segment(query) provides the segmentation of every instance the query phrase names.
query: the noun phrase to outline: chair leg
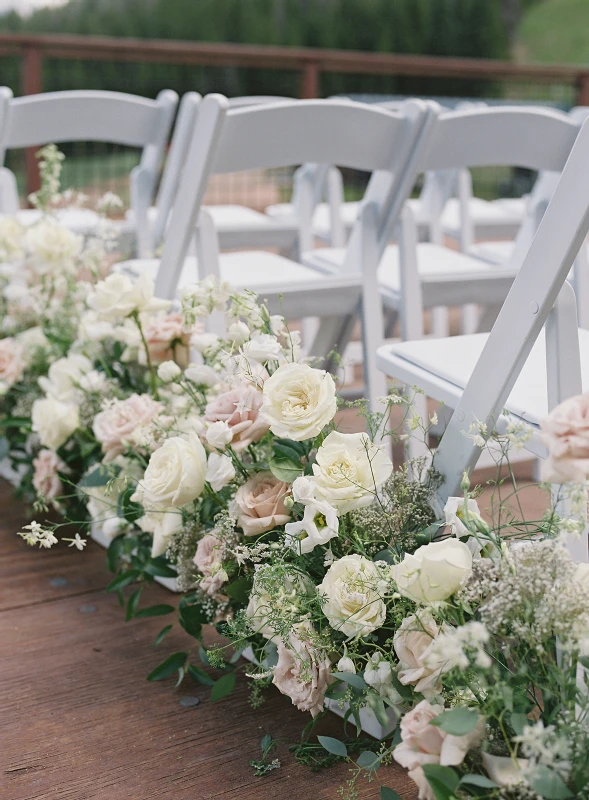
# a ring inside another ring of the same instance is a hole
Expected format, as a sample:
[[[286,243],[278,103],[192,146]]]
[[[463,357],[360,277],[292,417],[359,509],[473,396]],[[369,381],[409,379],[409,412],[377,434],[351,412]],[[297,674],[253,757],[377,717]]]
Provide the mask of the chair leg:
[[[438,338],[446,338],[449,334],[449,320],[447,307],[442,306],[431,307],[430,315],[431,313],[431,331],[434,336]]]
[[[358,316],[354,314],[335,316],[327,316],[321,318],[316,334],[309,350],[309,355],[320,360],[322,368],[333,373],[337,368],[336,358],[331,355],[334,351],[343,356],[345,348],[351,337],[357,317]]]
[[[476,304],[468,304],[461,307],[461,334],[467,335],[475,333],[478,329],[479,319],[480,315],[479,308]]]

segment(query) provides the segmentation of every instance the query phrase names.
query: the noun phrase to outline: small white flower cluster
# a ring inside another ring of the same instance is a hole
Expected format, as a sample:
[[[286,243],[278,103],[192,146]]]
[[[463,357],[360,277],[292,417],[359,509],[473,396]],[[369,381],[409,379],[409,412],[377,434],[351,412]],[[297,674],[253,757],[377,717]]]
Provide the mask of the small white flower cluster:
[[[18,534],[30,546],[34,546],[38,544],[40,548],[49,548],[58,542],[58,540],[50,529],[44,527],[39,523],[35,521],[25,526]]]
[[[454,629],[446,629],[436,637],[432,644],[425,664],[437,666],[441,663],[449,664],[464,670],[472,664],[484,669],[489,668],[492,664],[492,659],[486,651],[485,646],[489,641],[490,635],[485,625],[477,621],[472,621]]]
[[[526,770],[527,777],[532,775],[536,766],[544,766],[556,771],[564,781],[568,778],[572,765],[572,752],[570,744],[557,730],[553,725],[545,726],[541,719],[535,723],[525,726],[521,735],[515,737],[513,740],[521,744],[523,754],[529,761]]]

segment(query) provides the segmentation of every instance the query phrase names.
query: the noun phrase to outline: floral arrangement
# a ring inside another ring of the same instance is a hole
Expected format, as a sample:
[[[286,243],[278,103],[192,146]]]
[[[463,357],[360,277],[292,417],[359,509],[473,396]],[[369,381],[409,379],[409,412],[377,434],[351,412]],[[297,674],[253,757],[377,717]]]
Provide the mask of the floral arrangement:
[[[0,344],[1,424],[6,434],[4,450],[19,471],[19,490],[40,509],[55,509],[59,521],[33,522],[19,534],[30,544],[48,548],[62,540],[83,549],[82,525],[109,542],[108,563],[115,576],[108,588],[118,593],[127,618],[173,615],[195,642],[194,651],[169,654],[148,677],[188,679],[210,686],[213,701],[230,694],[240,668],[252,682],[251,704],[257,708],[271,683],[312,719],[297,752],[299,760],[316,765],[348,758],[352,777],[341,793],[352,800],[358,779],[379,780],[379,768],[396,761],[408,770],[422,798],[589,798],[589,566],[572,563],[563,538],[582,531],[587,470],[586,399],[574,399],[553,412],[543,425],[558,480],[578,481],[566,492],[575,512],[563,519],[553,503],[541,520],[525,520],[500,497],[495,519],[485,521],[466,475],[462,496],[448,499],[441,519],[433,511],[440,478],[430,461],[408,463],[394,472],[390,445],[406,434],[391,424],[395,406],[415,429],[411,398],[395,391],[383,400],[380,414],[355,404],[366,425],[363,433],[342,433],[338,420],[340,402],[334,377],[304,360],[299,334],[251,295],[208,279],[185,289],[172,307],[154,297],[152,281],[106,270],[107,257],[62,231],[32,235],[5,218],[0,221],[4,315]],[[173,578],[182,594],[179,604],[140,607],[143,586],[156,578]],[[310,738],[315,724],[327,707],[343,715],[348,739]],[[474,434],[484,445],[491,437],[505,448],[526,435],[513,426],[503,438],[479,428]],[[215,625],[229,644],[206,647],[203,636],[205,625]],[[360,732],[376,725],[383,739],[370,748]],[[266,760],[273,747],[267,741],[258,774],[280,765]],[[398,797],[391,788],[381,785],[382,800]],[[168,623],[156,638],[159,647],[174,623]]]

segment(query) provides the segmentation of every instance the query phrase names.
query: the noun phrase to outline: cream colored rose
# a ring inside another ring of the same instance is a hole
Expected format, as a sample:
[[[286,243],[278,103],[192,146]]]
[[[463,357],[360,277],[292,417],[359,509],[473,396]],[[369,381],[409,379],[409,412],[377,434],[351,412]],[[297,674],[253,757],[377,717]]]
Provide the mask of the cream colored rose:
[[[40,274],[57,274],[63,271],[70,271],[75,267],[75,263],[82,250],[83,238],[47,217],[29,227],[26,234],[26,246],[31,255],[34,267]]]
[[[134,435],[137,431],[150,423],[162,413],[163,408],[162,404],[154,400],[147,394],[133,394],[126,399],[112,401],[100,412],[96,415],[93,425],[93,432],[102,447],[106,462],[112,461],[116,456],[121,454],[128,446],[134,442]]]
[[[72,355],[59,359],[50,365],[47,377],[39,377],[38,383],[46,394],[62,402],[72,402],[75,397],[75,391],[82,376],[92,370],[92,364],[89,359],[80,354],[72,354]]]
[[[431,655],[432,645],[440,633],[440,629],[429,611],[422,610],[416,615],[410,615],[405,618],[396,632],[393,639],[395,653],[399,659],[398,672],[399,681],[405,685],[413,685],[415,689],[426,697],[438,694],[440,689],[440,679],[442,672],[449,668],[448,661],[432,664]]]
[[[392,462],[382,449],[371,442],[366,433],[345,434],[334,431],[328,435],[317,452],[316,462],[313,466],[316,497],[325,500],[335,507],[341,514],[370,504],[375,499],[377,490],[391,475],[393,467]]]
[[[0,263],[12,262],[17,261],[23,258],[24,254],[23,248],[25,229],[15,217],[4,216],[0,218]]]
[[[402,562],[392,567],[392,574],[401,594],[417,602],[430,603],[445,600],[455,593],[472,571],[472,555],[467,545],[455,539],[446,539],[439,542],[435,542],[419,547],[413,555],[407,554]]]
[[[63,486],[58,472],[66,473],[69,471],[64,462],[52,450],[44,449],[39,452],[37,456],[33,461],[34,474],[32,479],[33,485],[38,495],[46,499],[51,500],[59,497],[63,492]]]
[[[210,596],[215,596],[219,591],[222,585],[227,581],[228,577],[226,572],[223,568],[221,562],[223,550],[223,545],[221,541],[217,536],[215,529],[198,541],[197,551],[194,557],[193,561],[203,576],[200,583],[200,589]]]
[[[542,439],[548,448],[549,456],[543,466],[543,479],[556,483],[562,483],[570,481],[581,483],[589,476],[589,392],[585,394],[569,398],[553,409],[547,417],[542,420],[540,424]]]
[[[295,624],[289,638],[288,646],[281,641],[278,642],[278,662],[274,668],[273,683],[281,692],[291,698],[293,704],[301,711],[309,711],[314,718],[323,710],[325,692],[331,680],[331,663],[325,650],[314,643],[316,633],[308,621]]]
[[[148,275],[144,274],[134,280],[121,273],[111,273],[102,281],[98,282],[93,293],[88,297],[88,306],[96,312],[100,320],[114,321],[120,318],[124,318],[135,312],[140,312],[169,307],[169,302],[154,299],[154,283]]]
[[[303,364],[289,363],[278,368],[264,384],[263,391],[263,402],[260,414],[275,435],[297,441],[301,441],[313,438],[333,419],[336,411],[335,382],[330,374]]]
[[[0,384],[3,384],[6,390],[21,379],[24,373],[25,365],[21,349],[13,337],[0,339]]]
[[[327,599],[322,609],[330,625],[336,630],[349,637],[365,636],[383,625],[386,615],[386,606],[382,598],[385,586],[378,568],[373,562],[357,553],[340,558],[330,567],[318,589],[319,593]]]
[[[235,497],[235,508],[238,524],[243,530],[246,536],[259,534],[283,525],[290,519],[290,514],[284,503],[285,498],[290,495],[290,488],[287,484],[276,479],[271,472],[260,472],[245,482],[238,490]]]
[[[246,448],[252,443],[259,442],[268,430],[268,424],[260,417],[260,408],[262,404],[262,393],[253,386],[243,385],[220,394],[208,403],[205,410],[205,419],[213,424],[220,422],[226,423],[231,432],[231,445],[238,452]]]
[[[443,706],[430,704],[427,700],[423,700],[403,717],[400,724],[401,742],[393,751],[393,757],[400,765],[409,770],[408,775],[418,786],[420,800],[435,800],[435,796],[423,772],[423,764],[439,764],[443,766],[457,766],[462,763],[468,751],[479,744],[484,736],[485,727],[482,717],[471,732],[463,736],[454,736],[429,723],[446,710]]]
[[[77,406],[69,403],[64,403],[51,397],[34,401],[32,409],[32,430],[38,434],[42,446],[54,450],[59,449],[79,426],[79,412]]]
[[[144,505],[147,509],[152,508],[180,507],[196,499],[203,492],[206,468],[206,454],[203,446],[196,434],[190,433],[187,438],[173,437],[165,441],[161,447],[152,454],[141,485]]]

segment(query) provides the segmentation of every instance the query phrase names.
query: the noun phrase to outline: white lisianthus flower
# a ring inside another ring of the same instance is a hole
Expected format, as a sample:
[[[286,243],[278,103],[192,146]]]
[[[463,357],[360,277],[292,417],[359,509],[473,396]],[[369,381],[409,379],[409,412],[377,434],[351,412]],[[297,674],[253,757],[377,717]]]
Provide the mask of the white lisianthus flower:
[[[205,435],[207,443],[210,447],[219,450],[224,450],[231,442],[233,438],[233,432],[227,422],[223,421],[218,421],[209,425]]]
[[[40,386],[46,394],[62,402],[70,402],[74,399],[75,391],[81,378],[92,369],[92,362],[81,354],[73,354],[57,360],[49,368],[47,377],[42,376],[37,380]]]
[[[356,667],[353,660],[349,656],[345,655],[337,661],[336,670],[338,672],[343,672],[347,673],[356,674]]]
[[[182,529],[182,514],[175,508],[169,508],[159,512],[153,512],[149,515],[153,518],[153,535],[151,557],[155,558],[165,553],[171,536]]]
[[[169,308],[170,302],[154,298],[154,281],[144,273],[134,280],[122,273],[111,273],[103,280],[97,283],[95,289],[88,298],[88,306],[96,312],[100,320],[112,321],[126,317],[136,312],[153,311]]]
[[[292,495],[295,501],[305,505],[315,500],[315,483],[312,478],[305,476],[301,476],[296,478],[292,485]]]
[[[260,363],[264,363],[269,360],[278,360],[282,353],[282,348],[276,337],[269,334],[261,333],[254,336],[242,346],[242,354],[249,360],[252,360]]]
[[[218,373],[211,367],[206,365],[190,364],[185,371],[185,377],[197,385],[202,386],[212,387],[219,383],[220,379]]]
[[[333,419],[336,411],[335,383],[331,375],[324,371],[302,364],[290,363],[279,367],[265,383],[263,389],[263,402],[260,414],[275,435],[297,441],[301,441],[313,438]]]
[[[375,499],[377,490],[391,475],[393,468],[392,462],[383,449],[372,442],[366,433],[345,434],[334,431],[328,435],[317,452],[316,462],[313,466],[316,496],[332,504],[340,514],[368,505]]]
[[[32,428],[39,436],[40,441],[43,446],[55,451],[59,449],[79,426],[79,411],[76,405],[62,402],[52,397],[48,397],[34,401],[32,409]]]
[[[420,603],[430,603],[445,600],[455,593],[472,570],[472,554],[467,545],[455,539],[447,539],[439,542],[433,542],[418,548],[414,554],[406,554],[404,560],[391,568],[393,578],[397,584],[400,594]]]
[[[206,474],[206,481],[210,484],[214,491],[219,491],[231,482],[235,478],[236,472],[230,457],[214,452],[209,455]]]
[[[238,347],[248,340],[250,333],[249,327],[243,321],[236,321],[229,326],[227,330],[227,339],[232,342]]]
[[[58,274],[63,271],[70,271],[75,267],[75,262],[82,250],[83,244],[83,238],[50,219],[46,218],[29,227],[26,234],[26,245],[33,259],[34,268],[41,274]]]
[[[105,393],[108,387],[108,380],[105,374],[96,370],[90,370],[89,372],[81,377],[79,381],[79,388],[85,392],[98,393]]]
[[[191,346],[204,355],[208,351],[212,350],[220,341],[218,336],[213,333],[208,333],[194,333],[191,337],[190,342]]]
[[[163,383],[170,383],[174,381],[182,375],[182,370],[174,361],[170,360],[161,363],[158,368],[157,372],[158,376]]]
[[[329,540],[338,536],[339,528],[339,521],[336,510],[328,503],[324,501],[313,501],[306,505],[303,518],[301,521],[286,524],[285,529],[286,535],[285,544],[297,553],[302,554],[310,553],[317,545],[326,544]]]
[[[392,703],[401,701],[401,697],[393,685],[393,677],[391,663],[385,659],[381,653],[377,651],[372,654],[368,662],[363,675],[365,682],[379,693],[380,697],[387,697]]]
[[[190,433],[187,439],[180,437],[173,437],[165,441],[161,447],[152,454],[143,478],[141,490],[146,508],[157,508],[180,507],[196,499],[203,492],[206,468],[206,454],[203,446],[196,434]]]
[[[350,638],[365,636],[383,626],[386,615],[386,606],[382,598],[386,585],[377,566],[373,562],[358,554],[352,554],[337,560],[328,570],[317,591],[327,599],[322,609],[331,626]]]
[[[463,497],[449,497],[444,508],[444,512],[446,525],[451,526],[453,534],[458,538],[469,535],[473,532],[464,524],[464,520],[467,516],[471,516],[475,519],[481,519],[480,511],[477,502],[473,499],[469,498],[467,503]]]

